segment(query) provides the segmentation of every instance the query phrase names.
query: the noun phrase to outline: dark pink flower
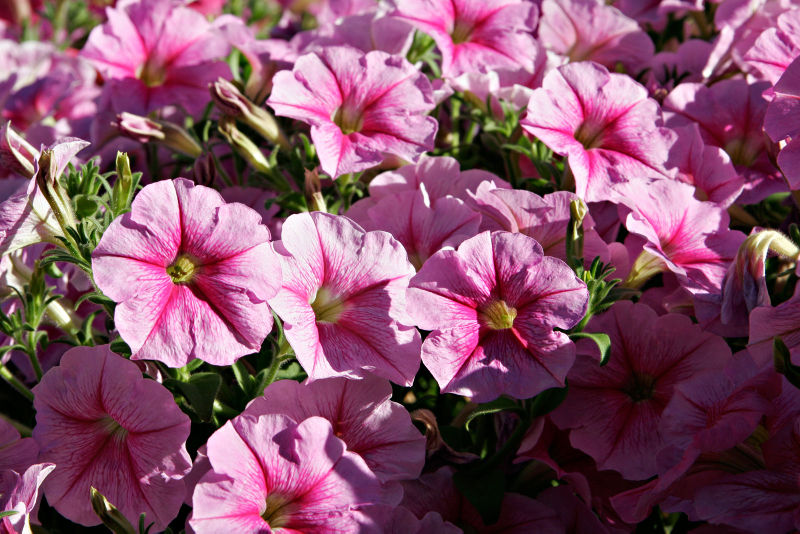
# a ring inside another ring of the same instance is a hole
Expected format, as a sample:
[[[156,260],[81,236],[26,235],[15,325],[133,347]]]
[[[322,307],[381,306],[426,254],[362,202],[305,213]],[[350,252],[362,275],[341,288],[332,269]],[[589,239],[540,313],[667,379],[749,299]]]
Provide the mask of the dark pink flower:
[[[238,203],[227,204],[216,191],[181,178],[147,185],[135,198],[131,211],[114,220],[93,252],[93,274],[98,287],[117,304],[115,312],[115,326],[131,348],[134,359],[155,359],[174,367],[181,367],[195,357],[217,365],[229,365],[241,356],[258,351],[273,325],[267,298],[274,296],[280,286],[281,274],[280,264],[270,245],[270,235],[259,214],[250,208]]]
[[[30,524],[32,520],[38,524],[35,518],[39,503],[39,490],[44,480],[53,470],[57,466],[49,463],[39,463],[19,472],[11,470],[0,470],[0,513],[12,511],[17,513],[0,518],[0,534],[28,534],[32,532]]]
[[[142,115],[170,106],[179,106],[191,115],[199,114],[210,100],[208,84],[220,77],[230,78],[230,70],[223,60],[230,48],[226,39],[199,13],[171,0],[145,0],[138,2],[126,2],[122,7],[106,9],[107,21],[93,30],[80,55],[91,61],[108,81],[112,104],[116,112],[126,111]]]
[[[43,488],[49,504],[70,520],[88,526],[100,524],[100,519],[93,513],[88,490],[93,486],[105,496],[133,523],[142,512],[162,530],[177,514],[183,499],[183,477],[192,465],[184,444],[189,434],[190,420],[176,405],[170,392],[159,383],[144,378],[136,365],[113,353],[106,346],[74,348],[65,353],[59,366],[50,370],[33,390],[37,424],[32,434],[40,448],[39,461],[56,463],[56,469],[45,481]]]
[[[519,398],[529,398],[548,388],[563,386],[563,381],[574,360],[574,346],[565,333],[552,331],[554,327],[569,329],[584,316],[588,295],[586,287],[563,261],[543,255],[541,246],[533,239],[521,234],[487,231],[463,242],[457,250],[444,249],[431,256],[408,286],[409,312],[417,325],[426,330],[432,330],[423,344],[422,359],[444,392],[471,396],[478,402],[488,401],[504,393]]]
[[[549,73],[544,79],[543,87],[535,90],[529,103],[527,113],[521,124],[527,132],[537,137],[555,152],[568,157],[569,166],[575,178],[576,193],[587,202],[609,200],[611,187],[617,183],[640,177],[673,175],[666,167],[670,148],[676,139],[674,132],[662,127],[661,114],[657,103],[648,97],[647,90],[625,75],[609,72],[602,66],[588,61],[563,66]]]
[[[792,191],[800,188],[800,143],[798,139],[800,135],[797,118],[800,114],[800,61],[795,60],[787,68],[774,87],[775,97],[768,107],[764,119],[764,130],[774,142],[785,143],[778,154],[777,161]]]
[[[236,417],[214,433],[208,440],[208,456],[212,469],[198,483],[193,496],[193,511],[188,524],[197,534],[227,532],[257,533],[272,532],[297,532],[320,534],[331,532],[356,532],[357,526],[355,510],[359,507],[381,502],[380,484],[359,455],[345,450],[345,444],[333,434],[331,423],[320,417],[312,417],[298,423],[283,415],[249,412]]]
[[[335,376],[362,377],[372,373],[400,384],[410,385],[419,367],[421,342],[418,332],[410,324],[405,311],[405,292],[409,279],[415,272],[402,246],[386,232],[367,232],[347,218],[320,212],[291,215],[282,226],[282,240],[274,246],[280,254],[284,276],[282,288],[269,302],[284,323],[285,335],[295,352],[297,358],[312,380]]]
[[[744,60],[760,72],[764,79],[774,85],[783,74],[791,62],[800,55],[800,10],[792,9],[779,15],[774,23],[760,34],[753,45],[744,56]]]
[[[445,77],[454,77],[467,72],[484,72],[501,69],[518,70],[527,67],[531,72],[534,55],[529,52],[535,48],[533,33],[538,21],[538,10],[533,2],[521,0],[499,0],[492,2],[477,0],[393,0],[396,10],[393,15],[408,21],[433,38],[442,54],[442,72]]]
[[[438,122],[427,115],[435,106],[431,84],[426,77],[403,58],[378,51],[364,53],[353,48],[338,46],[325,48],[318,54],[308,54],[298,58],[292,71],[281,71],[274,76],[274,88],[268,102],[277,115],[286,116],[311,124],[311,137],[315,144],[323,171],[335,178],[343,174],[365,170],[380,163],[390,154],[409,160],[416,160],[424,152],[432,149]]]
[[[677,384],[704,370],[722,369],[732,354],[722,338],[704,332],[687,317],[675,314],[659,316],[646,305],[620,301],[604,314],[594,317],[586,331],[607,333],[611,339],[611,353],[609,363],[603,367],[598,366],[597,346],[585,339],[578,344],[579,356],[569,374],[569,391],[566,399],[552,414],[553,421],[561,428],[569,428],[571,444],[593,457],[601,469],[614,469],[630,480],[646,479],[658,472],[655,453],[665,445],[662,413],[672,397]]]
[[[773,307],[769,305],[757,307],[750,312],[750,334],[748,344],[748,349],[757,361],[762,364],[770,364],[773,359],[773,337],[780,337],[790,350],[792,361],[795,365],[800,365],[800,285],[795,291],[791,298]]]
[[[312,416],[322,416],[331,423],[335,435],[344,442],[348,450],[362,457],[381,482],[418,478],[425,460],[425,439],[413,425],[407,411],[403,406],[391,401],[392,390],[388,381],[375,377],[368,377],[362,380],[350,380],[343,378],[322,379],[302,384],[289,380],[278,381],[266,388],[264,395],[251,402],[245,413],[265,414],[270,413],[286,415],[298,423]]]

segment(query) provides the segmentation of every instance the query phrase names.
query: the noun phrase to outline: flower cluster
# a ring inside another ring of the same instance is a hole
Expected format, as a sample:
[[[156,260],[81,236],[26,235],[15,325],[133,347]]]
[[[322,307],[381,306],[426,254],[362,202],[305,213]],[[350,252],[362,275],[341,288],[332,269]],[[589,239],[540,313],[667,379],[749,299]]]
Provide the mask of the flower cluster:
[[[425,533],[779,533],[800,531],[800,4],[788,0],[6,0],[0,11],[0,286],[0,533],[79,532],[102,524],[116,533],[180,532]]]

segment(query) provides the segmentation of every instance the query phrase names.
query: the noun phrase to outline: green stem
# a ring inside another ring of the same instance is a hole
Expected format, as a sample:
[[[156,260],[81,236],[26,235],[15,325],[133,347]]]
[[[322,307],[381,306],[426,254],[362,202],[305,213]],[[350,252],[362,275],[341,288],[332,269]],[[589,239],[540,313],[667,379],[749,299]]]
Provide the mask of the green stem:
[[[227,418],[232,418],[238,416],[240,412],[229,406],[225,404],[218,399],[214,399],[213,412]]]
[[[35,345],[31,347],[31,339],[29,339],[28,348],[27,352],[38,382],[41,381],[43,375],[43,371],[38,357]],[[32,337],[35,335],[35,331],[29,335]]]
[[[0,376],[15,389],[21,394],[26,397],[29,401],[33,402],[34,398],[34,395],[31,390],[15,377],[11,372],[4,364],[0,364]]]

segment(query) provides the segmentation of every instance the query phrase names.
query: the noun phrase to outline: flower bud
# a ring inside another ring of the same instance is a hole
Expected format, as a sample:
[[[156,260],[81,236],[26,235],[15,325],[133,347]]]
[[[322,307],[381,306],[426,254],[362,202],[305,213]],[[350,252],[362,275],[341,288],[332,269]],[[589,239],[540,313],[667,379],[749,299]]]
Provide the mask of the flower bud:
[[[31,177],[35,174],[34,163],[38,158],[39,152],[12,128],[10,122],[6,122],[0,130],[0,169],[4,176],[10,172],[25,177]]]
[[[309,211],[318,211],[327,212],[327,207],[325,199],[321,192],[321,184],[318,169],[310,170],[305,169],[305,175],[304,190],[309,209]]]
[[[101,520],[104,525],[116,534],[136,534],[136,531],[131,524],[114,505],[109,502],[97,489],[91,486],[90,491],[91,504],[94,512]]]
[[[270,173],[270,165],[263,153],[250,138],[236,128],[235,122],[231,117],[226,117],[219,121],[218,129],[235,151],[251,164],[257,170],[264,173]]]
[[[121,134],[143,143],[155,141],[175,151],[193,158],[199,157],[202,153],[202,147],[187,131],[178,125],[167,121],[157,121],[138,115],[124,112],[117,115],[117,120],[115,124]]]
[[[210,85],[211,96],[218,108],[224,113],[241,121],[259,133],[261,136],[284,149],[290,149],[288,141],[273,116],[265,109],[256,105],[240,92],[235,85],[222,77],[216,82]]]

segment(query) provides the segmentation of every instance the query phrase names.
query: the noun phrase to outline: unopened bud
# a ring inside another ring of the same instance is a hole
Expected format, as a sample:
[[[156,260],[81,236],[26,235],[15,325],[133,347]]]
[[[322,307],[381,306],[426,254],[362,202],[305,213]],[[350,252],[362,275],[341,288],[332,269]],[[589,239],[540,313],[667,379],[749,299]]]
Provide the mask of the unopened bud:
[[[290,148],[287,138],[280,128],[273,116],[265,109],[256,105],[249,99],[230,81],[221,78],[216,82],[210,85],[211,96],[215,103],[224,113],[241,121],[259,133],[261,136],[284,149]]]
[[[34,162],[39,158],[39,152],[11,127],[10,122],[6,122],[0,130],[0,172],[4,175],[9,172],[18,174],[24,177],[31,177],[35,174]]]
[[[132,173],[131,172],[129,159],[127,153],[117,152],[116,161],[116,169],[117,177],[112,190],[112,200],[115,211],[118,214],[128,209],[132,200],[134,186]]]
[[[90,496],[92,508],[95,513],[101,520],[104,525],[116,534],[136,534],[136,531],[131,524],[114,505],[109,502],[96,488],[90,486]]]
[[[199,157],[202,152],[202,147],[187,131],[178,125],[167,121],[157,121],[138,115],[124,112],[117,115],[116,126],[122,135],[132,138],[142,143],[157,142],[175,151],[193,158]]]
[[[583,261],[584,245],[584,237],[583,222],[588,212],[588,207],[579,197],[570,201],[570,218],[567,229],[566,246],[567,263],[573,268],[582,265]]]
[[[311,211],[316,211],[327,212],[327,205],[321,190],[321,181],[320,181],[318,169],[310,170],[305,169],[305,175],[304,190],[309,209]]]
[[[219,121],[218,129],[235,151],[251,164],[255,169],[266,174],[270,172],[270,166],[268,161],[261,150],[256,146],[254,142],[236,127],[234,119],[227,117]]]
[[[75,138],[65,138],[42,152],[38,161],[38,171],[35,178],[38,187],[44,197],[47,201],[56,219],[67,236],[67,229],[77,227],[77,218],[72,207],[71,199],[60,182],[61,176],[72,158],[90,144],[88,142]]]
[[[193,168],[193,176],[195,183],[202,185],[211,186],[217,181],[218,171],[214,160],[214,156],[210,153],[205,153],[195,161]]]

